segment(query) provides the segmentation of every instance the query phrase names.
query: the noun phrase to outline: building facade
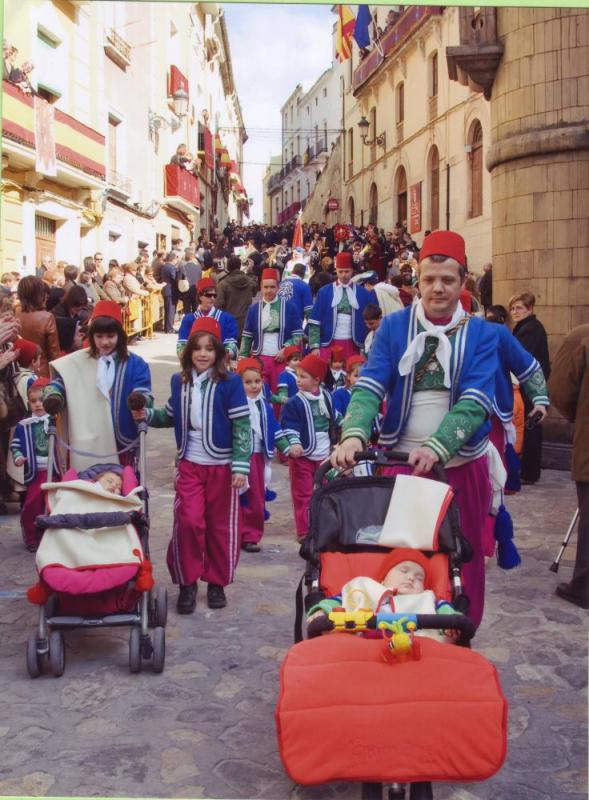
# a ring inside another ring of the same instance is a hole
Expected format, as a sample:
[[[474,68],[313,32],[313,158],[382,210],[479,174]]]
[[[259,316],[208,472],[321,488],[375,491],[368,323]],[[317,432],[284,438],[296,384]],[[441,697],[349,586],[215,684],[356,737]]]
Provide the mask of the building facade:
[[[36,65],[31,76],[35,96],[28,95],[7,80],[3,81],[3,157],[1,250],[5,268],[31,274],[44,254],[75,264],[97,251],[123,262],[135,257],[140,247],[169,249],[173,239],[191,240],[234,219],[241,222],[248,206],[239,171],[246,134],[233,78],[227,32],[223,12],[214,4],[87,2],[25,0],[18,12],[7,16],[4,37],[18,48],[18,63],[30,60]],[[180,144],[185,144],[197,165],[192,173],[169,161]]]
[[[491,125],[489,104],[481,91],[450,81],[444,62],[445,48],[459,42],[458,8],[413,6],[403,8],[367,55],[362,57],[354,43],[352,59],[348,61],[344,103],[344,132],[342,145],[343,177],[341,219],[361,226],[371,222],[389,231],[396,222],[404,223],[417,242],[421,243],[426,230],[451,229],[460,233],[466,240],[470,267],[477,273],[491,257],[491,197],[490,176],[484,168],[484,158],[490,143]],[[375,6],[372,15],[380,13]]]

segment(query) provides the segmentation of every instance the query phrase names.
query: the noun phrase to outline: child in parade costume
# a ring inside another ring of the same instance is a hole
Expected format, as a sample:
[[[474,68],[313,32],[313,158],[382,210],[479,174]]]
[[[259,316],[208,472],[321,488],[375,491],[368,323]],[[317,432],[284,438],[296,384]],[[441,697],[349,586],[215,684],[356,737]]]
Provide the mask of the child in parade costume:
[[[195,320],[204,317],[210,317],[216,320],[219,324],[221,332],[221,339],[232,360],[237,359],[239,331],[236,318],[227,311],[221,311],[214,306],[217,296],[217,284],[213,278],[201,278],[197,283],[198,307],[194,313],[185,314],[181,322],[178,334],[177,351],[179,357],[186,344],[187,340]]]
[[[33,553],[37,550],[41,537],[35,523],[36,517],[44,512],[44,498],[41,486],[47,478],[48,438],[47,431],[48,417],[43,407],[43,390],[50,383],[48,378],[38,378],[31,382],[28,391],[28,404],[32,415],[20,422],[16,426],[11,445],[12,458],[15,466],[24,468],[24,484],[26,488],[26,494],[21,511],[21,526],[24,544],[27,550]]]
[[[113,462],[117,456],[121,464],[132,464],[136,450],[137,428],[128,405],[129,400],[138,397],[142,404],[152,402],[150,372],[147,363],[139,356],[128,351],[126,334],[122,324],[121,307],[115,302],[101,300],[94,306],[87,334],[89,346],[51,362],[52,380],[44,392],[43,404],[48,414],[55,415],[65,409],[68,442],[71,447],[69,465],[78,472],[99,462]]]
[[[327,373],[324,383],[325,387],[332,393],[336,390],[345,386],[346,381],[345,358],[344,351],[341,346],[336,345],[330,348],[330,367]]]
[[[329,360],[329,348],[337,344],[343,348],[345,358],[361,351],[366,337],[367,331],[362,315],[365,306],[372,301],[373,295],[362,287],[351,282],[354,270],[353,259],[351,252],[342,251],[336,255],[336,270],[337,280],[323,287],[318,291],[308,324],[309,346],[313,354]]]
[[[368,355],[376,334],[376,332],[380,326],[383,315],[379,305],[375,304],[368,304],[365,308],[363,314],[364,321],[368,330],[364,345],[364,354]]]
[[[17,362],[20,368],[18,372],[15,376],[15,381],[16,387],[26,405],[27,398],[27,394],[31,379],[36,379],[40,373],[42,351],[40,345],[24,339],[16,339],[13,344],[13,349],[19,351]]]
[[[422,614],[456,614],[455,608],[446,600],[439,600],[431,589],[430,564],[429,558],[420,551],[411,548],[401,547],[394,550],[384,559],[376,578],[361,576],[352,579],[343,586],[341,594],[324,599],[310,608],[307,614],[307,620],[310,626],[316,619],[315,628],[321,630],[321,620],[326,618],[334,609],[343,608],[346,612],[361,609],[371,610],[375,613],[386,611],[393,613]],[[444,635],[454,639],[457,631],[417,630],[416,633],[442,642]]]
[[[345,371],[346,379],[345,386],[338,389],[332,394],[333,405],[335,414],[336,424],[339,426],[345,416],[350,400],[353,387],[358,379],[362,365],[366,362],[366,358],[360,354],[351,356],[346,360],[345,367]]]
[[[296,394],[298,390],[296,382],[296,368],[302,357],[300,348],[297,344],[284,348],[284,354],[286,366],[278,377],[278,389],[276,394],[271,396],[272,402],[283,405],[292,397]]]
[[[171,395],[164,408],[137,410],[134,414],[135,420],[146,419],[151,427],[174,427],[179,459],[172,536],[167,553],[167,563],[173,582],[180,585],[177,609],[182,614],[192,613],[196,605],[198,579],[208,582],[207,597],[209,608],[219,609],[226,605],[224,587],[233,582],[240,550],[239,511],[239,490],[245,487],[250,465],[252,443],[249,407],[240,376],[227,372],[225,349],[222,342],[219,323],[211,317],[201,317],[195,321],[181,356],[181,371],[171,377]]]
[[[335,425],[332,401],[328,392],[320,387],[329,366],[315,355],[308,355],[302,360],[297,368],[297,383],[299,391],[283,408],[281,419],[282,429],[290,441],[289,467],[297,540],[302,541],[308,533],[308,513],[313,487],[314,475],[319,466],[329,455],[335,435]]]
[[[273,394],[277,392],[279,375],[282,371],[285,358],[285,348],[291,345],[298,345],[302,337],[302,320],[298,318],[295,306],[283,298],[278,296],[279,274],[276,269],[263,269],[261,279],[262,301],[250,305],[242,335],[240,357],[257,356],[262,361],[264,382],[269,385]]]
[[[259,542],[262,538],[264,530],[267,475],[276,447],[282,454],[287,455],[290,447],[288,439],[284,434],[275,418],[271,405],[264,397],[261,362],[255,358],[246,358],[238,362],[237,371],[242,380],[250,413],[252,436],[252,454],[248,481],[249,487],[242,497],[241,548],[248,552],[260,552]]]

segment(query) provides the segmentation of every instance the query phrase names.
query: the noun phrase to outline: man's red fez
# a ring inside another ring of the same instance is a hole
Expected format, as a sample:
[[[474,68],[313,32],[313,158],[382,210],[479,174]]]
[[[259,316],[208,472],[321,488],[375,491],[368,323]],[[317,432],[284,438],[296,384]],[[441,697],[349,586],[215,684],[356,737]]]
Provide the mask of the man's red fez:
[[[335,261],[335,269],[353,269],[354,267],[352,253],[348,251],[341,251],[337,253]]]
[[[267,280],[273,280],[278,283],[280,279],[279,274],[277,270],[272,268],[265,268],[262,272],[261,279],[262,281]]]
[[[461,266],[466,267],[465,241],[461,235],[451,231],[434,231],[425,237],[420,251],[419,258],[420,262],[433,255],[438,255],[453,259],[458,262]]]

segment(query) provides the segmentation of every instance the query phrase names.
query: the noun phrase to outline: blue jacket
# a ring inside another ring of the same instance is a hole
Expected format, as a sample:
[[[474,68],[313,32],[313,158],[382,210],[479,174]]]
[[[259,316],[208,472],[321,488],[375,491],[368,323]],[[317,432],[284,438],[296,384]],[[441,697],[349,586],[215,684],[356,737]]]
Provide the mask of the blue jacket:
[[[302,324],[293,305],[285,300],[284,298],[280,298],[278,345],[280,349],[291,339],[295,336],[302,336]],[[252,341],[251,354],[255,356],[260,355],[262,348],[262,324],[261,317],[262,303],[258,302],[251,305],[248,311],[243,331],[243,335],[247,335],[252,337]]]
[[[27,418],[16,425],[11,444],[11,449],[14,453],[17,449],[27,459],[23,465],[24,473],[24,482],[26,486],[33,481],[38,473],[32,426],[37,420],[34,418]]]
[[[342,418],[345,416],[351,397],[351,389],[342,387],[335,390],[332,394],[332,398],[334,409],[339,419],[340,414]]]
[[[289,399],[297,393],[298,389],[296,381],[296,375],[286,369],[282,372],[281,372],[278,378],[278,390],[282,387],[286,387],[287,389]]]
[[[387,397],[387,410],[384,418],[379,442],[387,447],[392,447],[399,441],[410,413],[415,375],[414,368],[407,376],[400,376],[398,369],[400,360],[408,345],[419,332],[415,305],[385,316],[377,332],[368,359],[354,388],[362,388],[371,391],[381,400]],[[490,324],[477,317],[470,317],[452,338],[450,409],[460,400],[469,399],[481,405],[487,414],[491,413],[495,389],[495,377],[498,368],[497,347],[497,338]],[[481,455],[487,444],[490,422],[488,417],[485,422],[464,446],[458,451],[458,455],[471,458]]]
[[[313,299],[311,290],[309,286],[304,280],[299,277],[290,277],[283,280],[280,285],[279,294],[292,304],[296,309],[298,319],[302,322],[306,313],[310,312],[313,306]]]
[[[218,321],[220,326],[222,341],[226,349],[231,350],[236,354],[239,333],[237,322],[234,316],[228,312],[213,308],[209,315]],[[207,316],[198,310],[195,312],[186,314],[183,318],[179,328],[178,339],[178,347],[185,345],[189,337],[191,328],[197,318]]]
[[[316,438],[311,409],[309,401],[298,393],[284,405],[281,415],[281,426],[286,435],[297,435],[303,448],[303,455],[308,456],[316,449]],[[322,389],[323,396],[333,423],[333,406],[331,398],[328,392]]]
[[[514,374],[520,384],[525,384],[541,368],[539,363],[520,343],[510,330],[504,326],[494,323],[489,323],[498,339],[498,368],[495,378],[495,395],[492,409],[502,422],[511,422],[513,415],[513,386],[510,373]],[[546,395],[535,398],[539,405],[548,405],[548,397]]]
[[[333,342],[337,312],[337,308],[332,306],[334,294],[334,283],[322,287],[317,294],[314,305],[308,323],[320,326],[320,347],[327,347]],[[355,284],[349,284],[358,301],[359,306],[357,310],[352,307],[352,338],[357,347],[362,347],[368,331],[363,319],[363,312],[366,305],[375,302],[374,296],[364,288]]]
[[[235,374],[229,374],[226,379],[218,382],[209,381],[204,391],[203,406],[203,446],[210,458],[230,459],[232,455],[232,420],[249,416],[249,409],[241,378]],[[186,451],[190,426],[190,412],[193,381],[183,384],[181,373],[175,373],[171,379],[171,395],[165,407],[166,414],[173,422],[179,458],[183,458]],[[249,463],[233,463],[233,470],[248,473]],[[153,414],[149,409],[147,418],[149,422]]]
[[[260,416],[262,436],[262,446],[264,455],[269,459],[273,458],[275,454],[275,440],[283,434],[282,428],[276,419],[271,405],[265,397],[262,400],[263,410]]]

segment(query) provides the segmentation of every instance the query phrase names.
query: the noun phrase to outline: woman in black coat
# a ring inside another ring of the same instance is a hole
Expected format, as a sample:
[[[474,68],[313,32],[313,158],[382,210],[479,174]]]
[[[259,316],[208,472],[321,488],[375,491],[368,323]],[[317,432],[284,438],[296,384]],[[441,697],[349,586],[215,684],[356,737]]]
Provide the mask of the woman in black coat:
[[[544,327],[534,314],[535,296],[529,292],[524,292],[511,298],[509,305],[510,314],[515,324],[512,332],[526,350],[538,360],[547,382],[550,375],[550,367],[547,335]],[[525,425],[521,461],[521,478],[524,483],[534,483],[539,480],[541,472],[542,442],[542,424],[536,424],[531,430]],[[527,416],[532,407],[531,401],[524,395],[524,407]]]

